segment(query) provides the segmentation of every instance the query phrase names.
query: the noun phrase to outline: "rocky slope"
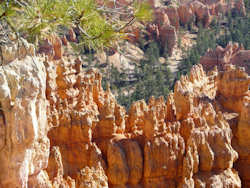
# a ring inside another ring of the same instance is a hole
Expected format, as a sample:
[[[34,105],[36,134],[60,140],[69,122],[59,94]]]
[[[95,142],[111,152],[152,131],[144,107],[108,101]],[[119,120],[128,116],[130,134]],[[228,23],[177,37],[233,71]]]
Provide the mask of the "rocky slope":
[[[63,57],[60,52],[61,41],[54,38],[52,55],[44,57],[30,56],[34,54],[32,46],[18,48],[15,43],[10,46],[2,48],[4,62],[0,70],[0,102],[1,106],[0,117],[0,131],[1,139],[0,162],[1,166],[0,179],[0,187],[8,188],[17,187],[72,187],[144,187],[149,188],[174,187],[249,187],[250,145],[250,122],[249,118],[250,106],[250,95],[249,91],[250,77],[243,68],[227,63],[221,68],[205,72],[202,65],[193,66],[189,76],[182,76],[175,86],[174,92],[169,95],[166,102],[163,97],[157,99],[152,97],[147,105],[144,100],[133,103],[128,112],[116,102],[115,98],[108,88],[105,92],[101,86],[101,74],[95,69],[85,72],[82,68],[82,61],[78,58],[70,57]]]

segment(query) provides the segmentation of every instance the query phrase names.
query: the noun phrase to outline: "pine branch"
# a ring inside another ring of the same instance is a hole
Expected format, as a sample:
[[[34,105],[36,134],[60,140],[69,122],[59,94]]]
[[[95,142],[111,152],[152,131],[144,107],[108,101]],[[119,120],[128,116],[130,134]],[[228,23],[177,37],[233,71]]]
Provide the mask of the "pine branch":
[[[116,32],[120,32],[121,31],[132,24],[134,23],[132,22],[134,22],[136,18],[134,16],[129,20],[131,21],[129,21],[121,27],[120,28],[116,30]]]
[[[119,39],[120,34],[126,35],[121,31],[135,22],[135,20],[144,20],[143,16],[145,12],[147,13],[145,6],[140,6],[137,4],[132,3],[126,6],[121,7],[107,8],[105,4],[99,8],[94,0],[84,0],[70,1],[66,0],[56,1],[47,0],[41,1],[35,0],[30,1],[22,0],[0,0],[3,10],[1,11],[0,20],[6,18],[10,21],[15,19],[16,23],[21,23],[16,27],[10,26],[12,31],[16,33],[21,31],[28,36],[32,41],[36,38],[49,35],[53,31],[57,30],[58,26],[75,27],[79,30],[85,41],[84,44],[88,45],[92,48],[102,48],[107,46],[111,46],[115,39]],[[121,20],[119,15],[126,15],[127,20]],[[60,11],[61,8],[64,11]]]
[[[94,40],[101,37],[102,34],[97,35],[99,36],[91,37],[78,23],[77,27],[80,31],[80,32],[86,36],[89,40]]]

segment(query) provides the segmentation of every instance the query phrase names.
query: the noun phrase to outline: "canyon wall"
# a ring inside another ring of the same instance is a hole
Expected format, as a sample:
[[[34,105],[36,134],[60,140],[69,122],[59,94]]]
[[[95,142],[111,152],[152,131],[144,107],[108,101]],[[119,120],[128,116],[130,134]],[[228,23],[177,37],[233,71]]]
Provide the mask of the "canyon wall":
[[[110,89],[103,90],[101,84],[102,79],[100,73],[94,69],[87,71],[82,70],[82,61],[78,58],[60,56],[58,45],[54,45],[54,56],[30,57],[35,54],[30,45],[29,51],[11,47],[3,47],[4,63],[1,67],[1,141],[0,162],[2,169],[0,176],[1,187],[82,187],[144,187],[148,188],[173,187],[239,187],[249,185],[249,126],[249,119],[250,95],[249,90],[250,78],[243,67],[226,63],[205,73],[201,64],[193,67],[189,76],[183,76],[176,83],[174,90],[165,101],[163,97],[157,98],[151,97],[148,103],[141,101],[134,102],[128,112],[118,104]]]
[[[246,187],[250,185],[249,172],[250,160],[250,121],[249,117],[250,107],[250,76],[233,55],[227,63],[218,63],[218,53],[208,52],[205,57],[204,63],[194,66],[188,76],[183,76],[176,83],[174,90],[164,101],[164,97],[156,98],[152,97],[147,103],[142,100],[133,103],[127,112],[123,106],[119,105],[109,88],[105,91],[101,86],[102,76],[96,69],[86,71],[82,69],[82,62],[80,58],[62,56],[61,41],[57,38],[52,38],[52,45],[47,49],[50,54],[46,56],[35,55],[32,45],[18,45],[14,42],[8,46],[2,46],[3,63],[0,68],[0,164],[1,168],[0,177],[0,186],[5,188],[20,187],[52,188],[57,187],[81,188],[94,187],[132,188],[195,187]],[[233,54],[238,45],[232,45],[219,51],[224,54]],[[209,66],[215,62],[218,68]],[[241,54],[249,53],[240,50]],[[230,55],[221,56],[225,59]]]

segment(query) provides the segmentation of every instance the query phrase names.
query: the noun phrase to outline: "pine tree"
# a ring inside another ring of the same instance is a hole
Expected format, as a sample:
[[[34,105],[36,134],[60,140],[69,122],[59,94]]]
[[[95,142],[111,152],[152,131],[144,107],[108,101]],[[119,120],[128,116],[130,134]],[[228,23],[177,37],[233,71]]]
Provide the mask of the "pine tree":
[[[101,6],[97,4],[95,0],[0,0],[0,20],[3,20],[8,23],[12,30],[16,33],[25,36],[32,42],[36,42],[47,37],[54,32],[59,33],[60,29],[75,28],[80,32],[80,44],[91,49],[102,49],[106,47],[111,47],[118,41],[126,38],[125,28],[137,20],[144,21],[150,20],[152,12],[149,5],[143,1],[135,0],[131,6],[125,7],[125,5],[122,9],[108,8],[105,3]],[[127,19],[120,19],[120,15],[123,15],[126,14]]]

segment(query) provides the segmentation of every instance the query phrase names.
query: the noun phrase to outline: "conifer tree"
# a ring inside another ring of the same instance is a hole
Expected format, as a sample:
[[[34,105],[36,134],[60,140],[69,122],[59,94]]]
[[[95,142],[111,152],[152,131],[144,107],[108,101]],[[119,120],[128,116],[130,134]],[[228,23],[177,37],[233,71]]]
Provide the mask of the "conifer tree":
[[[94,0],[0,0],[0,21],[5,21],[15,33],[27,36],[27,39],[32,42],[36,42],[40,39],[44,39],[53,32],[58,32],[63,28],[76,28],[80,34],[80,44],[91,49],[102,49],[106,47],[111,47],[119,40],[126,38],[126,34],[125,31],[126,27],[130,25],[137,20],[142,21],[146,21],[151,19],[151,13],[150,6],[145,2],[136,0],[129,6],[109,8],[106,3],[107,1],[103,1],[103,4],[99,4]],[[125,15],[126,19],[121,19],[121,15]]]

